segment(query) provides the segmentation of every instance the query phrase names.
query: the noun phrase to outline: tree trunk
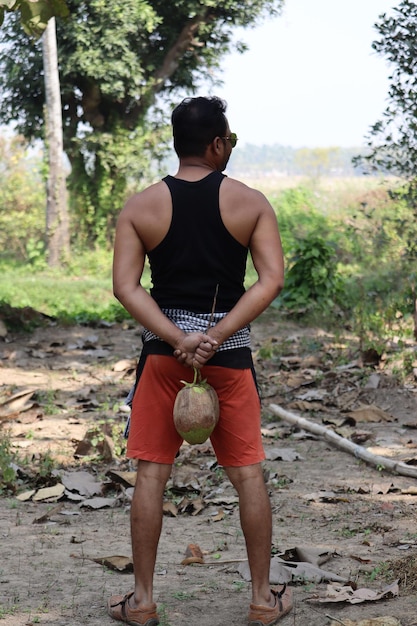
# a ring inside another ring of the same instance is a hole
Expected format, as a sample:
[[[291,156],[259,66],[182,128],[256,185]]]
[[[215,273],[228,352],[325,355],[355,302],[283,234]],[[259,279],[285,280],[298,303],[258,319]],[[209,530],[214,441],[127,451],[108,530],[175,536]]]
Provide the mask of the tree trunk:
[[[43,47],[43,58],[46,102],[45,119],[48,160],[46,223],[47,260],[50,267],[58,267],[62,261],[69,256],[69,223],[64,162],[61,101],[57,51],[55,18],[51,18],[43,35],[42,41]]]

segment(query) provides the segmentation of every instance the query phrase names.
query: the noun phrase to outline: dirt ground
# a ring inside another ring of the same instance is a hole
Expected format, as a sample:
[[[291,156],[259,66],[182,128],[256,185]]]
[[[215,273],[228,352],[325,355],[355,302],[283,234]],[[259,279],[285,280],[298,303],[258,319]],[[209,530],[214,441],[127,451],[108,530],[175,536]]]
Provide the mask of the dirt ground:
[[[263,406],[263,432],[266,452],[265,473],[273,509],[273,558],[283,558],[295,598],[295,610],[280,621],[285,626],[416,625],[417,561],[417,478],[387,471],[381,463],[367,463],[318,436],[275,415],[271,403],[340,434],[345,439],[412,469],[417,463],[417,385],[415,375],[398,382],[383,359],[366,364],[353,340],[277,320],[271,311],[253,325],[253,350]],[[106,614],[105,604],[110,593],[125,593],[132,588],[129,512],[133,467],[124,460],[118,435],[127,417],[124,401],[134,378],[135,361],[140,347],[140,329],[128,323],[114,326],[64,328],[50,324],[27,334],[9,332],[0,342],[0,426],[23,461],[18,465],[19,491],[0,496],[1,561],[0,566],[0,623],[6,626],[48,625],[53,626],[103,626],[114,622]],[[236,496],[216,462],[209,444],[182,447],[167,492],[164,523],[155,576],[155,594],[162,626],[238,626],[246,623],[250,592]],[[197,544],[203,552],[203,564],[182,565],[188,544]],[[356,603],[357,589],[368,589],[367,601]],[[306,560],[305,549],[315,569],[299,570]],[[117,566],[113,557],[125,557]],[[415,346],[409,348],[417,361]],[[346,586],[347,596],[338,596]],[[48,486],[56,492],[42,492]]]

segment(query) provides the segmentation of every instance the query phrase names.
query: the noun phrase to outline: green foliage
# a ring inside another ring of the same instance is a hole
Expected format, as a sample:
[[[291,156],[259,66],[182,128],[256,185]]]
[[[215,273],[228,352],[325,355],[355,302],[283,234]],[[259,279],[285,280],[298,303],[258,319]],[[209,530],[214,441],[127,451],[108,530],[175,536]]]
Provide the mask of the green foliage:
[[[0,258],[13,258],[17,260],[25,260],[39,268],[39,260],[43,256],[45,225],[45,205],[46,201],[45,190],[41,173],[41,161],[38,155],[30,153],[27,145],[21,136],[0,136],[0,185],[2,192],[0,196]]]
[[[355,276],[345,283],[344,301],[350,305],[349,316],[349,326],[358,338],[361,351],[372,350],[381,355],[385,351],[386,341],[411,338],[413,333],[412,314],[414,307],[414,299],[412,291],[412,284],[400,270],[396,274],[384,267],[384,270],[376,271],[370,271],[369,275],[361,277]]]
[[[34,487],[39,487],[51,481],[56,482],[56,476],[51,476],[57,465],[49,453],[41,454],[37,455],[36,460],[26,458],[28,457],[20,458],[13,450],[9,432],[4,430],[0,429],[0,496],[17,492],[21,488],[23,483],[18,471],[18,467],[25,467],[25,486],[28,482]]]
[[[327,234],[330,228],[329,222],[323,214],[316,207],[316,201],[313,190],[303,185],[296,187],[282,190],[278,196],[271,199],[277,213],[283,247],[288,255],[297,246],[298,242],[310,233],[315,232],[321,233],[323,237]]]
[[[382,212],[376,211],[371,221],[374,225],[374,231],[369,224],[368,229],[358,231],[356,235],[366,252],[357,257],[356,263],[343,267],[344,285],[344,304],[350,327],[358,337],[361,351],[365,351],[370,349],[381,355],[385,350],[387,340],[396,342],[415,336],[416,331],[413,315],[415,308],[415,293],[417,278],[415,263],[404,254],[407,249],[407,242],[401,236],[396,228],[395,209],[385,223],[385,206]],[[406,219],[407,211],[401,216]],[[401,207],[397,210],[397,216],[401,211]],[[380,236],[383,229],[384,237]]]
[[[390,216],[390,222],[396,238],[401,244],[401,255],[404,262],[409,263],[414,263],[417,259],[417,178],[408,183],[397,188],[390,190],[390,197],[394,200],[396,208],[394,215]]]
[[[51,456],[50,451],[39,455],[36,461],[36,464],[33,468],[33,472],[35,480],[37,485],[49,482],[52,479],[54,483],[57,481],[57,477],[52,475],[56,467],[56,463],[53,457]]]
[[[43,408],[45,415],[54,415],[59,413],[60,411],[56,404],[56,394],[53,389],[49,389],[45,391],[38,391],[34,394],[34,398]]]
[[[371,582],[373,582],[377,579],[389,580],[392,579],[393,575],[389,562],[382,562],[377,565],[373,567],[373,569],[369,572],[365,573],[365,577]]]
[[[4,15],[6,11],[20,11],[20,19],[22,27],[29,36],[40,37],[44,31],[50,18],[54,16],[64,17],[68,16],[68,9],[64,0],[0,0],[0,26],[4,20]]]
[[[388,104],[382,118],[371,127],[368,137],[368,150],[364,155],[357,157],[356,162],[366,165],[372,170],[387,171],[412,180],[417,176],[417,127],[416,120],[417,98],[417,58],[416,54],[417,42],[417,4],[412,0],[402,0],[387,14],[382,14],[375,26],[380,38],[373,43],[374,50],[387,59],[392,68],[388,97]]]
[[[341,271],[344,278],[344,301],[350,305],[353,326],[365,347],[376,347],[380,350],[384,337],[398,332],[399,319],[409,320],[414,308],[413,288],[417,281],[415,266],[416,255],[414,210],[409,201],[404,199],[400,188],[395,185],[390,189],[370,194],[354,209],[345,224],[345,234],[339,256]],[[379,349],[375,343],[374,337],[379,337]]]
[[[13,466],[15,462],[15,456],[12,450],[11,445],[10,437],[7,432],[0,430],[0,495],[3,495],[8,492],[13,491],[16,479],[16,472]]]
[[[29,238],[26,243],[26,257],[29,263],[37,270],[41,270],[46,267],[45,244],[42,240],[36,240],[33,238]]]
[[[350,179],[349,186],[314,182],[287,189],[273,189],[268,192],[278,216],[287,266],[286,284],[282,296],[273,304],[286,314],[308,314],[307,322],[315,317],[317,323],[334,323],[336,306],[337,323],[352,330],[360,340],[362,349],[369,347],[381,351],[387,338],[411,337],[416,283],[414,240],[411,234],[413,223],[413,210],[408,202],[392,188],[375,180],[371,185],[370,179]],[[2,284],[0,311],[7,326],[14,322],[16,328],[30,328],[39,323],[45,323],[47,315],[69,324],[76,322],[90,324],[105,320],[109,322],[126,320],[130,317],[112,294],[111,274],[112,254],[110,247],[106,245],[89,248],[74,245],[72,258],[64,269],[53,271],[43,265],[42,249],[34,238],[28,237],[27,252],[16,253],[17,258],[26,254],[26,262],[0,257]],[[256,280],[256,273],[249,258],[246,288]],[[282,348],[272,344],[261,349],[274,357]],[[150,273],[146,265],[142,283],[145,288],[150,288]],[[11,224],[15,221],[13,205],[7,214]],[[21,239],[25,240],[26,232],[22,226]],[[19,312],[9,310],[11,306],[20,307]],[[32,308],[43,313],[36,316]],[[14,241],[11,229],[9,240]],[[408,362],[403,366],[409,370]]]
[[[78,245],[85,246],[93,242],[100,245],[111,244],[118,214],[130,193],[139,191],[144,184],[150,182],[154,173],[154,166],[165,152],[168,139],[168,127],[162,123],[154,133],[153,142],[149,141],[149,132],[144,125],[134,130],[115,128],[109,133],[92,133],[90,137],[73,141],[74,150],[78,145],[81,154],[88,149],[88,154],[79,159],[79,155],[73,154],[71,174],[68,178],[68,184],[71,191],[70,203],[73,240],[75,239]],[[94,171],[85,163],[95,154]]]
[[[196,91],[200,81],[219,71],[221,58],[234,47],[243,50],[245,45],[233,41],[234,29],[239,26],[249,27],[262,17],[277,13],[281,7],[282,0],[227,1],[220,3],[209,0],[177,0],[173,3],[159,0],[119,0],[111,3],[101,0],[67,0],[71,18],[57,21],[57,36],[63,120],[64,149],[71,163],[71,173],[68,181],[76,233],[81,242],[108,241],[117,215],[132,184],[139,188],[154,176],[159,162],[165,154],[169,133],[167,126],[167,112],[173,99]],[[44,138],[44,92],[41,43],[33,41],[23,33],[16,18],[7,19],[1,33],[0,60],[0,88],[3,94],[0,110],[0,122],[13,124],[27,139]]]
[[[43,318],[33,316],[30,311],[17,317],[10,312],[5,316],[4,309],[5,305],[22,309],[26,307],[56,319],[62,323],[80,323],[93,324],[102,320],[110,322],[130,319],[129,315],[118,301],[113,297],[111,276],[112,252],[98,247],[95,251],[77,252],[72,263],[65,268],[54,270],[30,268],[25,264],[11,263],[6,261],[0,262],[0,271],[2,275],[2,284],[0,304],[0,312],[8,325],[12,324],[13,318],[18,319],[20,328],[30,328],[34,325],[46,322]],[[146,264],[142,282],[145,289],[150,287],[150,275],[149,268]]]
[[[417,280],[414,249],[415,239],[411,234],[415,228],[414,211],[409,200],[405,201],[395,180],[383,183],[376,181],[370,186],[364,186],[360,180],[351,179],[351,188],[340,189],[316,183],[270,193],[278,217],[287,264],[286,283],[282,293],[273,305],[288,314],[305,315],[305,319],[313,323],[327,324],[342,323],[356,334],[363,350],[371,348],[381,354],[387,340],[396,337],[411,337],[413,332],[414,293]]]
[[[334,220],[330,220],[316,208],[317,197],[312,188],[301,186],[285,190],[273,200],[277,212],[283,246],[287,262],[287,267],[284,290],[273,306],[283,306],[291,311],[305,312],[311,309],[328,307],[336,301],[341,289],[341,277],[338,270],[337,240],[340,236],[334,226]]]
[[[305,312],[315,307],[326,308],[333,306],[341,291],[341,281],[337,268],[337,258],[334,244],[319,235],[313,233],[300,240],[292,251],[289,270],[286,275],[285,289],[277,304],[283,303],[286,307],[292,310]]]
[[[3,275],[3,301],[11,304],[15,307],[30,307],[64,323],[91,323],[106,320],[110,321],[126,319],[128,315],[124,311],[123,307],[116,302],[112,294],[111,280],[94,277],[84,277],[81,281],[78,278],[55,273],[41,272],[28,276],[16,271],[9,271]]]
[[[407,222],[397,221],[396,225],[397,233],[402,230],[401,239],[406,242],[405,259],[416,258],[417,246],[417,127],[416,119],[417,101],[417,58],[415,53],[417,46],[417,4],[411,0],[401,0],[389,14],[382,14],[376,26],[379,37],[373,44],[374,50],[387,59],[392,68],[388,97],[388,104],[382,118],[371,127],[368,137],[366,153],[357,156],[354,161],[372,171],[388,172],[400,176],[404,185],[393,192],[400,198],[413,210],[412,219]]]
[[[102,456],[101,452],[103,448],[103,443],[106,439],[106,435],[110,437],[112,442],[114,454],[119,457],[125,453],[126,447],[126,440],[124,436],[125,424],[113,419],[108,419],[104,420],[100,420],[91,427],[88,432],[88,438],[93,449],[97,449],[95,455],[89,455],[88,460],[93,460],[95,456],[97,460],[102,460]],[[117,412],[117,406],[112,409]]]

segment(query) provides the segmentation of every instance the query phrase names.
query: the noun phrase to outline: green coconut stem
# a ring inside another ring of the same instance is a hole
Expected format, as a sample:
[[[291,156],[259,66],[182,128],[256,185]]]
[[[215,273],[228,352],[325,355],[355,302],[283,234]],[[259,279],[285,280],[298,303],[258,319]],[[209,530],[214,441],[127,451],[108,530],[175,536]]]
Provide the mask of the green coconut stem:
[[[205,381],[202,381],[201,370],[194,367],[193,368],[194,370],[194,374],[193,385],[200,384]]]
[[[206,380],[206,379],[202,380],[201,373],[201,371],[193,366],[194,373],[194,377],[192,382],[188,382],[183,380],[179,381],[182,383],[187,387],[205,386]]]

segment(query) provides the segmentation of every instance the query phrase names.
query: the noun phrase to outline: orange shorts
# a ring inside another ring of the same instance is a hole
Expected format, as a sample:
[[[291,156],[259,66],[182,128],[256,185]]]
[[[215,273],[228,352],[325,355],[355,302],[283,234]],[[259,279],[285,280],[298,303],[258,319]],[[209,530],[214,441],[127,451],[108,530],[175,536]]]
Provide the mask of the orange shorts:
[[[151,354],[147,356],[144,368],[140,376],[133,400],[127,450],[127,457],[159,463],[172,464],[183,441],[175,428],[173,420],[173,407],[177,393],[183,387],[182,380],[189,382],[193,381],[193,370],[180,364],[171,356]],[[234,369],[218,366],[207,365],[201,369],[202,376],[216,390],[219,400],[220,412],[219,421],[210,438],[219,464],[229,468],[250,465],[260,462],[265,458],[261,435],[260,401],[251,369]]]

